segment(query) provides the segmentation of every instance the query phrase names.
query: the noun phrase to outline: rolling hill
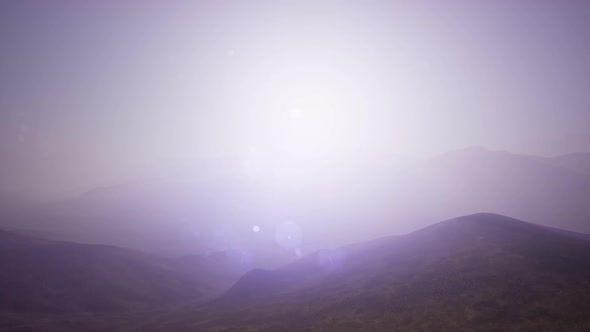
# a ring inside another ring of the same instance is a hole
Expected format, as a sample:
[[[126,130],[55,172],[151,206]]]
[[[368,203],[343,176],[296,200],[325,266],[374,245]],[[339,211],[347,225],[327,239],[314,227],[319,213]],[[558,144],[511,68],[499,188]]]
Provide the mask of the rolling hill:
[[[577,170],[584,165],[585,153],[559,158],[545,158],[477,148],[470,148],[451,152],[426,160],[407,162],[398,168],[385,158],[376,158],[369,163],[329,164],[316,173],[305,174],[302,181],[281,187],[273,181],[250,177],[242,173],[237,160],[234,166],[211,164],[215,174],[191,182],[182,177],[148,178],[117,186],[101,188],[55,203],[46,203],[36,207],[32,201],[26,209],[0,209],[0,219],[5,229],[22,230],[30,234],[44,234],[47,238],[78,242],[121,246],[172,257],[192,253],[238,249],[246,253],[251,267],[274,268],[295,258],[292,252],[285,254],[276,246],[274,232],[277,225],[285,221],[294,221],[304,231],[303,252],[313,252],[327,243],[333,246],[368,240],[386,234],[402,234],[416,230],[438,220],[485,211],[490,211],[547,226],[577,232],[590,233],[590,175]],[[253,225],[259,225],[263,231],[255,234],[251,231]]]
[[[590,299],[585,295],[590,293],[590,241],[586,238],[495,214],[475,214],[438,223],[407,235],[389,237],[369,242],[317,252],[277,270],[257,270],[247,273],[219,299],[202,307],[171,312],[136,326],[137,330],[165,331],[435,331],[587,331],[590,327]]]
[[[235,262],[223,255],[209,257],[189,256],[177,259],[164,258],[132,250],[103,245],[93,245],[38,239],[2,231],[0,235],[0,313],[45,314],[68,314],[88,312],[118,312],[176,305],[183,302],[204,300],[222,291],[238,277],[238,271],[232,268]]]

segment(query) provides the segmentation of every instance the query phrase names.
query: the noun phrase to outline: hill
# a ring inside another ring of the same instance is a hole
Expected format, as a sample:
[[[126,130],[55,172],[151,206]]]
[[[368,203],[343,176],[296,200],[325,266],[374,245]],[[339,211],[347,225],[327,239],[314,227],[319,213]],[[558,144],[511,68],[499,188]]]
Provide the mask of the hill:
[[[118,312],[176,305],[182,302],[204,300],[227,288],[239,275],[229,267],[234,263],[227,257],[220,256],[213,258],[191,256],[180,259],[168,259],[132,250],[104,245],[92,245],[39,239],[2,231],[0,235],[0,313],[40,314],[67,314],[87,312]]]
[[[143,179],[123,185],[106,187],[53,204],[36,207],[32,201],[27,208],[0,210],[0,221],[15,230],[24,229],[29,234],[46,234],[48,238],[79,242],[114,245],[171,256],[193,253],[239,249],[252,268],[274,268],[295,258],[294,252],[282,253],[275,240],[276,226],[290,220],[300,227],[304,235],[301,252],[313,252],[328,243],[332,246],[364,241],[386,234],[401,234],[416,230],[438,220],[485,211],[490,211],[547,226],[577,232],[590,233],[590,174],[573,170],[584,162],[584,154],[555,159],[522,155],[479,148],[470,148],[451,152],[426,160],[403,163],[397,166],[386,158],[375,158],[368,162],[352,163],[346,160],[309,170],[296,179],[246,175],[238,160],[232,167],[215,166],[216,174],[193,181],[180,177]],[[281,171],[279,166],[266,164],[264,174]],[[253,225],[260,225],[261,232],[252,232]]]
[[[218,300],[203,307],[180,310],[140,324],[140,330],[235,331],[391,331],[587,331],[590,327],[590,298],[584,295],[590,293],[590,241],[579,236],[494,214],[476,214],[441,222],[407,235],[383,238],[378,240],[315,253],[277,270],[270,271],[258,270],[248,273]]]

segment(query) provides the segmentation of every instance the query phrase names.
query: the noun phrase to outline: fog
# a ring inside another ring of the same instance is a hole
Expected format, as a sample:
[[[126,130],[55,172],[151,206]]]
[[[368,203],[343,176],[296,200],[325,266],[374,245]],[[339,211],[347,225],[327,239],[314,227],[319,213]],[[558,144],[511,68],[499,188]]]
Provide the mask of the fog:
[[[52,238],[110,244],[172,255],[237,252],[245,266],[272,266],[318,249],[413,231],[439,220],[477,212],[499,213],[549,226],[587,232],[590,219],[590,158],[589,106],[590,42],[588,30],[590,7],[586,2],[524,1],[358,1],[146,1],[141,3],[114,1],[53,1],[49,2],[3,1],[0,5],[0,127],[1,185],[3,226]]]
[[[55,0],[1,0],[0,5],[0,330],[53,331],[432,331],[519,330],[589,331],[590,290],[590,0]]]
[[[5,194],[53,196],[84,192],[94,187],[191,169],[203,159],[218,158],[238,159],[247,164],[258,158],[310,160],[320,164],[332,159],[349,160],[388,158],[392,155],[422,158],[473,145],[522,153],[555,155],[588,150],[588,89],[588,5],[582,1],[514,1],[421,1],[318,2],[314,1],[174,1],[170,2],[70,1],[33,2],[3,1],[0,20],[0,72],[1,178]]]

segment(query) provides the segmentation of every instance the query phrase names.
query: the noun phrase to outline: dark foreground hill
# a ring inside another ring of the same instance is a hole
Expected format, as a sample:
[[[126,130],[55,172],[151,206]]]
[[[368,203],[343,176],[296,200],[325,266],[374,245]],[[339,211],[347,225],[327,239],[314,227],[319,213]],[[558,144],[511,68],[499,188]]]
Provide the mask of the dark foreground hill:
[[[229,285],[237,278],[237,274],[231,274],[222,257],[215,261],[199,257],[186,257],[182,259],[169,259],[117,247],[101,245],[90,245],[66,242],[43,240],[0,231],[0,313],[41,314],[66,314],[86,312],[119,312],[173,305],[187,301],[194,301],[212,296]]]
[[[590,331],[590,240],[584,235],[545,227],[494,214],[476,214],[438,223],[407,235],[384,238],[369,242],[316,252],[277,270],[254,270],[245,275],[219,298],[210,302],[149,311],[137,311],[106,314],[88,313],[56,316],[45,314],[24,317],[0,316],[8,323],[0,324],[0,330],[11,331],[547,331]],[[141,284],[150,275],[147,270],[133,281]],[[105,294],[105,299],[112,300],[112,294]],[[199,294],[196,289],[186,295]]]
[[[590,331],[590,242],[583,237],[494,214],[477,214],[442,222],[404,236],[391,237],[338,249],[320,251],[275,271],[256,270],[247,274],[220,299],[202,308],[181,310],[141,323],[137,330],[238,331]]]

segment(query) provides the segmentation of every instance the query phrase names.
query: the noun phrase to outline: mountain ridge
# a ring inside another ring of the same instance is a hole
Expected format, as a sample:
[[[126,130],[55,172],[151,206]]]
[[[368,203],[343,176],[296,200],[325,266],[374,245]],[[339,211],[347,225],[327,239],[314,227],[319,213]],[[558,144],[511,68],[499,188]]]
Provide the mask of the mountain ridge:
[[[578,295],[590,290],[590,240],[505,216],[488,213],[479,213],[443,221],[406,235],[387,237],[364,243],[333,249],[328,253],[333,260],[322,260],[322,250],[274,271],[257,270],[245,275],[218,300],[200,310],[193,310],[194,319],[188,318],[189,313],[174,313],[169,324],[164,320],[149,322],[155,332],[173,327],[182,330],[207,330],[241,328],[245,330],[318,331],[328,330],[351,331],[371,331],[395,329],[401,331],[454,331],[458,329],[478,331],[507,330],[555,331],[560,330],[583,331],[590,327],[587,311],[590,307],[590,299]],[[336,261],[340,264],[325,264]]]
[[[225,284],[232,281],[232,274],[221,266],[214,271],[214,266],[209,263],[186,258],[179,260],[156,256],[142,252],[108,245],[86,244],[32,238],[10,232],[0,231],[0,301],[0,312],[29,313],[57,313],[112,312],[134,310],[162,306],[189,301],[202,300],[224,288]],[[206,280],[207,273],[213,273],[218,279]]]

